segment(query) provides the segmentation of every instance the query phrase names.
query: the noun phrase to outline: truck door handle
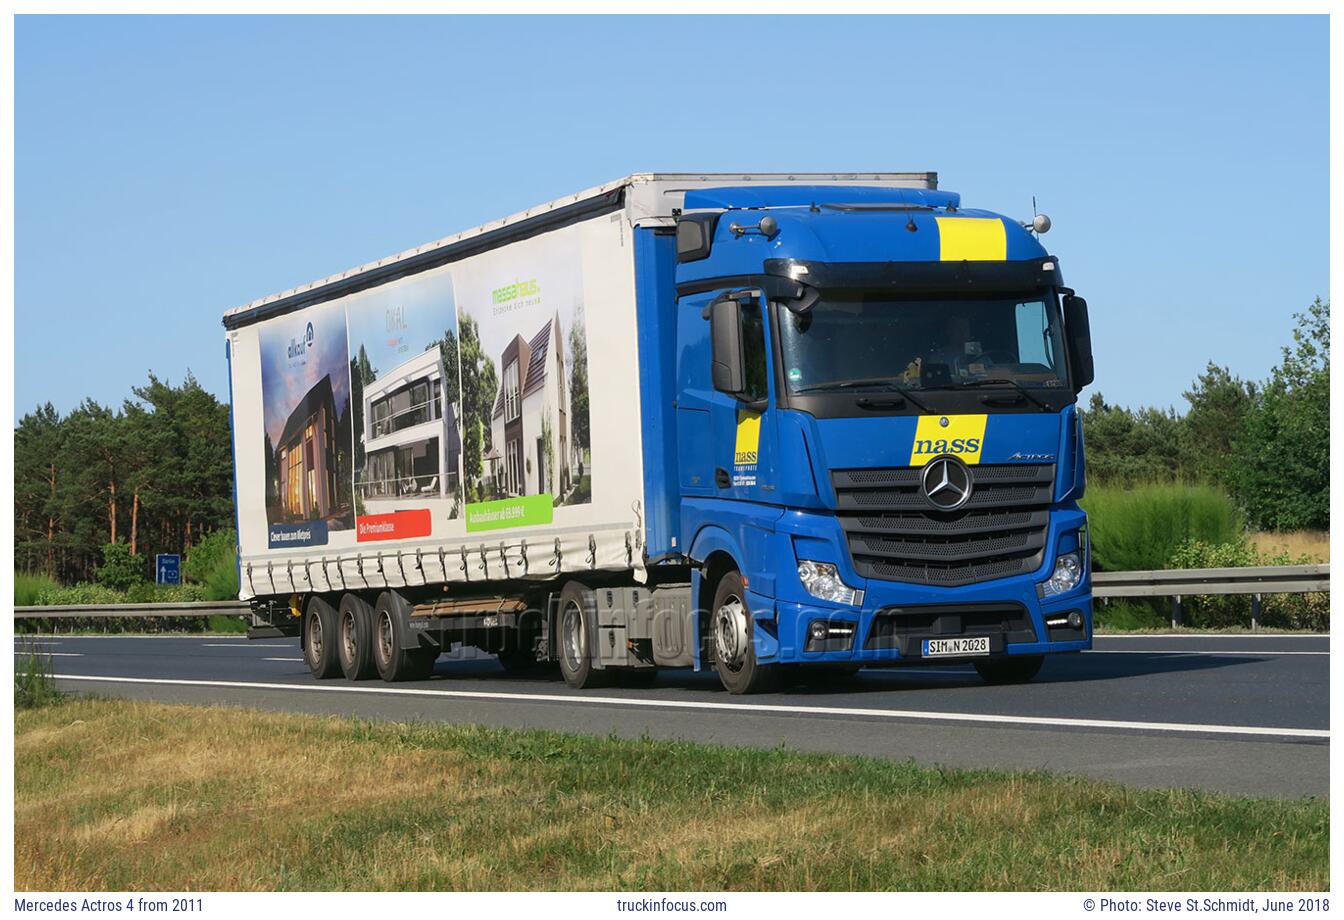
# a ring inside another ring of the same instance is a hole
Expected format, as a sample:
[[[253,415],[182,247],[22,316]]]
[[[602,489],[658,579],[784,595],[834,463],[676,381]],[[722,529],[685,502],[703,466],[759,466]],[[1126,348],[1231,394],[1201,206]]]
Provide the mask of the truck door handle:
[[[729,488],[731,484],[731,479],[727,471],[722,468],[716,468],[715,473],[715,483],[718,488]]]

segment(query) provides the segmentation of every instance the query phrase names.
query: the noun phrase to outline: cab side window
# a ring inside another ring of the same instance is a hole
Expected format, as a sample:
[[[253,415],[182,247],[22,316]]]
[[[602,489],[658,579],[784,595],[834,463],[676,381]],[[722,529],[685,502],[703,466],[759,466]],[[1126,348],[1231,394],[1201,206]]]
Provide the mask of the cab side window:
[[[767,398],[767,365],[763,319],[759,302],[744,303],[740,312],[741,320],[741,332],[744,360],[745,401],[755,401]]]

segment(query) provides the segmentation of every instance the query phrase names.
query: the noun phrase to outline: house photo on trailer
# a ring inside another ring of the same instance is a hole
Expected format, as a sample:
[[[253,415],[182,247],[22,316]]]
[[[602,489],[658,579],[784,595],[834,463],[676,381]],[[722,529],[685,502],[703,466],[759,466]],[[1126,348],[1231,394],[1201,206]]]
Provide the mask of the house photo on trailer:
[[[288,525],[322,523],[319,533],[353,527],[353,509],[351,491],[352,430],[349,369],[344,311],[338,307],[310,311],[299,318],[283,317],[264,328],[260,341],[264,411],[267,518],[278,534]]]
[[[377,289],[351,299],[347,311],[352,347],[351,373],[356,393],[356,457],[354,486],[360,515],[423,507],[430,500],[452,502],[449,519],[459,513],[462,439],[459,421],[458,347],[456,314],[450,271],[440,269],[393,288]]]

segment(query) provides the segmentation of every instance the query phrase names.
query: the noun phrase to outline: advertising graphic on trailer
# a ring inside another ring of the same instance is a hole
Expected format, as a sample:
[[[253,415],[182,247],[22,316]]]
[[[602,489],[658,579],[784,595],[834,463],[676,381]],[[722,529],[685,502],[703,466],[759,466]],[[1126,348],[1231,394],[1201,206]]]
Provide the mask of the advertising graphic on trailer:
[[[261,381],[263,390],[266,499],[269,547],[326,545],[329,532],[347,530],[355,526],[352,493],[352,433],[350,375],[344,308],[328,303],[266,325],[260,336]]]
[[[451,271],[445,267],[353,296],[346,305],[350,342],[350,372],[354,421],[354,487],[358,542],[431,536],[434,519],[450,520],[462,516],[461,461],[462,449],[457,320]]]
[[[579,240],[573,235],[552,242],[532,241],[480,257],[457,276],[461,366],[465,519],[467,532],[551,523],[555,507],[590,503],[592,492],[592,459],[589,433],[587,336]]]

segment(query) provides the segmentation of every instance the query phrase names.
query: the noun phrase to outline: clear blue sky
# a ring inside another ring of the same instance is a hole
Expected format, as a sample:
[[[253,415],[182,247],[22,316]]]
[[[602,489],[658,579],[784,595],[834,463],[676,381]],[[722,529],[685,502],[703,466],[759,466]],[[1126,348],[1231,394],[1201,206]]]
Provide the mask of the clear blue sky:
[[[1027,218],[1033,193],[1056,224],[1046,241],[1091,307],[1099,388],[1111,402],[1185,406],[1180,394],[1210,358],[1254,379],[1266,374],[1290,336],[1291,314],[1328,292],[1328,38],[1326,17],[1131,17],[649,18],[19,17],[16,29],[16,417],[47,400],[66,412],[87,395],[116,405],[152,372],[178,383],[188,368],[220,397],[227,397],[221,314],[231,307],[637,170],[932,170],[968,204]]]

